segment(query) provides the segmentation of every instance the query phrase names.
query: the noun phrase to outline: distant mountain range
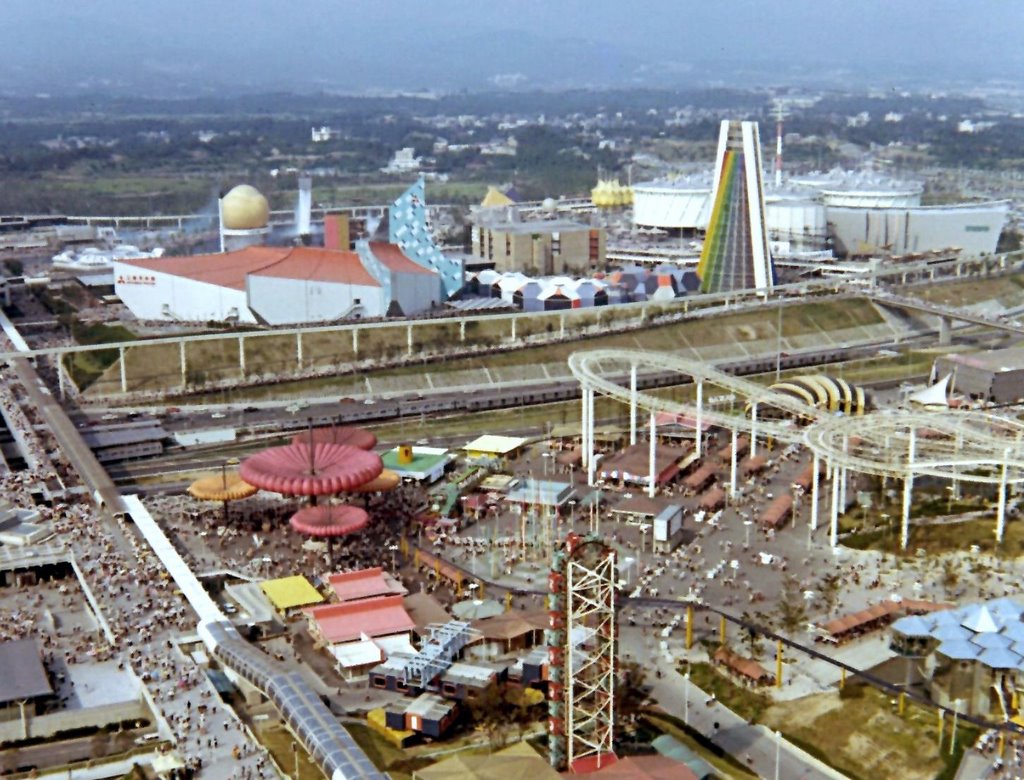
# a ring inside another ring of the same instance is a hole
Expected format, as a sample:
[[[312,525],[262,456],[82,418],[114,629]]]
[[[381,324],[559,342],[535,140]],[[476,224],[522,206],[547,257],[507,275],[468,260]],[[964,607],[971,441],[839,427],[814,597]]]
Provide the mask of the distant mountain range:
[[[218,33],[216,24],[192,29],[190,36],[164,36],[127,18],[112,27],[109,39],[97,40],[70,21],[53,18],[45,24],[45,47],[32,37],[42,35],[36,27],[0,32],[0,90],[10,94],[102,92],[112,94],[164,97],[263,92],[273,90],[360,93],[393,90],[452,90],[664,87],[796,85],[861,86],[896,82],[905,87],[933,83],[948,88],[956,82],[1022,72],[1020,53],[1013,62],[970,56],[968,63],[933,56],[918,62],[909,51],[895,50],[886,58],[871,58],[851,49],[847,58],[840,47],[821,62],[815,60],[817,49],[776,54],[766,48],[726,49],[692,31],[676,45],[646,43],[631,37],[611,44],[583,36],[514,29],[433,36],[403,29],[360,36],[341,27],[335,37],[330,26],[255,32],[243,26]]]

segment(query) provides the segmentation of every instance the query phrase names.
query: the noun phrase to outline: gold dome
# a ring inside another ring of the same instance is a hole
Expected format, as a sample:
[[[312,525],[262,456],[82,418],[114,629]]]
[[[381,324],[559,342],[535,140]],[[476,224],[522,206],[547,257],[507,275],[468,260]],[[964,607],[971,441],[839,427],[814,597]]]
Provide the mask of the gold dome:
[[[222,211],[223,227],[229,230],[248,230],[266,227],[269,220],[269,205],[267,200],[256,188],[246,184],[240,184],[231,189],[222,199]]]

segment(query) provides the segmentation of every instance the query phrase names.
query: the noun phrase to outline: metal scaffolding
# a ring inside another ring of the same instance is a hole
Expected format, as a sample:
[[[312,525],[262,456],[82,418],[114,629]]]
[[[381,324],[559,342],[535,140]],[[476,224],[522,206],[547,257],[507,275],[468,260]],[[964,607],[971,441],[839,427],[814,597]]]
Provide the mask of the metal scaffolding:
[[[616,572],[614,552],[596,535],[585,537],[569,534],[564,551],[554,554],[549,582],[551,593],[550,627],[547,633],[550,657],[549,718],[549,756],[552,766],[561,769],[588,771],[614,760],[613,739],[615,716],[615,594]]]
[[[475,632],[467,621],[450,621],[443,624],[430,626],[430,634],[418,654],[408,661],[403,670],[403,682],[416,685],[426,689],[434,679],[448,669],[461,651],[472,638]]]

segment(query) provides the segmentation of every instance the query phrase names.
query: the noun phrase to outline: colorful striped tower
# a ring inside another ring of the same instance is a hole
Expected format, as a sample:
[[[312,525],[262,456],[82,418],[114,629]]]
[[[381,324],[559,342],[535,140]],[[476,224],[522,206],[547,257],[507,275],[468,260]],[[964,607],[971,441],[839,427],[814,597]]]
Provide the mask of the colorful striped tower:
[[[711,293],[753,289],[770,290],[774,281],[774,274],[765,226],[761,150],[757,123],[724,120],[721,125],[712,196],[712,211],[698,268],[702,292]]]

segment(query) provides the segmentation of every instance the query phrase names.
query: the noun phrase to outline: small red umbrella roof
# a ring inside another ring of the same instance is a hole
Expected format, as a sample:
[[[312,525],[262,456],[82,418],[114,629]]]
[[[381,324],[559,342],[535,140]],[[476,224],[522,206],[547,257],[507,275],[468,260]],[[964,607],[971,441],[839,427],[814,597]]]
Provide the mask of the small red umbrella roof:
[[[262,489],[287,495],[312,496],[334,494],[349,491],[377,477],[384,468],[379,455],[355,447],[337,444],[315,444],[294,444],[267,449],[248,458],[241,464],[240,473],[245,481]]]
[[[343,536],[362,530],[369,523],[369,514],[361,508],[347,505],[320,505],[306,507],[295,513],[290,519],[290,525],[296,531],[315,537],[330,537]]]
[[[347,445],[370,451],[377,445],[377,439],[374,433],[362,428],[353,426],[332,426],[316,428],[294,435],[291,442],[306,444],[312,439],[313,443],[330,443]]]

